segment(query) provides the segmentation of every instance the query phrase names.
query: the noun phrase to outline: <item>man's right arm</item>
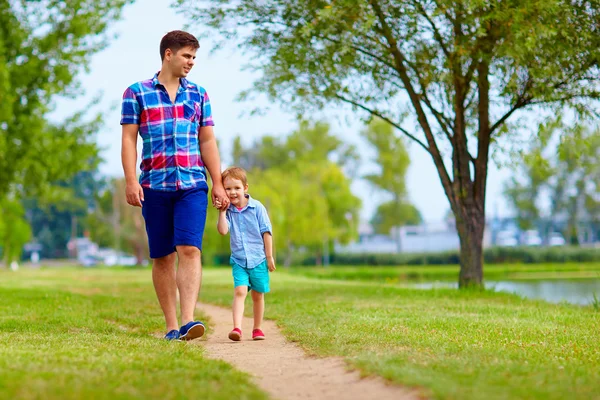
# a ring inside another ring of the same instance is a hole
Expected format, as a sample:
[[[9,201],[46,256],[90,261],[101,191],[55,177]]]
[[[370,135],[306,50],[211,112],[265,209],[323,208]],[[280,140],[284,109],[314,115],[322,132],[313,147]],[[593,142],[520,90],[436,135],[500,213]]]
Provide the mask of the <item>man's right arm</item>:
[[[144,200],[143,194],[143,190],[137,179],[136,169],[137,155],[137,141],[139,126],[138,124],[124,124],[122,127],[122,143],[121,156],[126,184],[126,193],[127,203],[133,206],[141,207]]]

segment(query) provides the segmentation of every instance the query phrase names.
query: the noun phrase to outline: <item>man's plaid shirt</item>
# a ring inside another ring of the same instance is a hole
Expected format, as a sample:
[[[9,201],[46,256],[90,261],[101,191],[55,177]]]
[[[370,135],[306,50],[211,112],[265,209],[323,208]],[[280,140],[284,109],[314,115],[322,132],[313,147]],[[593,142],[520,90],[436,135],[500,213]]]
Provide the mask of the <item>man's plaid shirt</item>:
[[[183,78],[180,79],[180,84],[174,104],[170,99],[167,90],[158,80],[158,72],[153,78],[133,84],[124,91],[120,124],[139,124],[139,133],[143,142],[140,183],[143,187],[156,190],[169,191],[192,188],[206,183],[205,169],[201,157],[198,133],[201,126],[214,126],[209,98],[205,90]]]

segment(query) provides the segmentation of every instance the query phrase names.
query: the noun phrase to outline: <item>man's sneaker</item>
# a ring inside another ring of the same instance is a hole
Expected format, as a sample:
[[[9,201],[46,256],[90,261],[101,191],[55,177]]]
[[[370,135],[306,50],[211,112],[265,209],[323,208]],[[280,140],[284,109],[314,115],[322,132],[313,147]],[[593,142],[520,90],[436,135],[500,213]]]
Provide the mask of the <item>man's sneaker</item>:
[[[242,331],[238,328],[234,328],[229,334],[228,336],[230,340],[235,341],[240,341],[242,336]]]
[[[179,331],[180,336],[180,340],[192,340],[203,336],[205,331],[205,327],[203,323],[199,321],[191,321],[181,327]]]
[[[262,330],[260,329],[254,329],[252,332],[252,339],[255,340],[265,340],[265,336]]]
[[[167,340],[177,340],[180,338],[180,334],[179,330],[175,329],[170,331],[163,337]]]

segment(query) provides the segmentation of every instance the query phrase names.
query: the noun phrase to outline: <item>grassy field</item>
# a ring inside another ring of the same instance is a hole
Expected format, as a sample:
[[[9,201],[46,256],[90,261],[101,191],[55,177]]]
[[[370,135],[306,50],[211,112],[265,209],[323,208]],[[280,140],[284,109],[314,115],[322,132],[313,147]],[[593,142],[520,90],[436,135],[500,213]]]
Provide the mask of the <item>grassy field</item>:
[[[268,397],[251,384],[246,375],[234,370],[227,364],[203,358],[202,346],[189,343],[164,341],[156,338],[162,333],[163,321],[153,290],[148,270],[109,270],[46,269],[42,270],[0,271],[0,386],[0,398],[31,399],[186,399],[199,398],[222,399],[263,399]]]
[[[488,292],[466,292],[447,289],[415,290],[400,287],[379,276],[375,281],[330,279],[335,276],[306,276],[319,270],[279,271],[272,275],[272,293],[267,296],[267,317],[275,319],[289,339],[296,342],[312,354],[341,356],[366,375],[379,375],[391,381],[420,388],[425,396],[442,399],[600,399],[600,313],[591,308],[524,300],[508,294]],[[0,397],[39,398],[43,392],[46,398],[132,398],[264,398],[262,394],[248,382],[247,377],[220,363],[203,359],[201,346],[161,342],[154,337],[162,330],[162,320],[152,289],[149,270],[107,270],[48,269],[39,271],[0,272]],[[232,284],[229,269],[205,268],[201,300],[227,306],[231,303]],[[425,267],[432,270],[444,267]]]

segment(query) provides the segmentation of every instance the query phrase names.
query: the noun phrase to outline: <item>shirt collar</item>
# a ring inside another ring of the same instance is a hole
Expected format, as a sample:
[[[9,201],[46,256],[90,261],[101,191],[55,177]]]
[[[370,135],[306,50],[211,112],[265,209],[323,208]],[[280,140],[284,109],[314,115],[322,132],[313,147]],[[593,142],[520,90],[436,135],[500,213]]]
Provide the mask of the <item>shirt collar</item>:
[[[246,206],[240,210],[236,209],[238,208],[232,204],[229,205],[230,210],[237,212],[241,212],[245,210],[247,208],[256,208],[256,204],[254,199],[248,194],[245,194],[245,196],[248,200],[248,202]]]
[[[187,89],[189,83],[187,79],[185,78],[180,78],[180,83],[178,91],[182,91]],[[154,76],[152,79],[153,86],[156,87],[159,85],[163,85],[159,82],[158,77],[160,71],[158,71]]]

